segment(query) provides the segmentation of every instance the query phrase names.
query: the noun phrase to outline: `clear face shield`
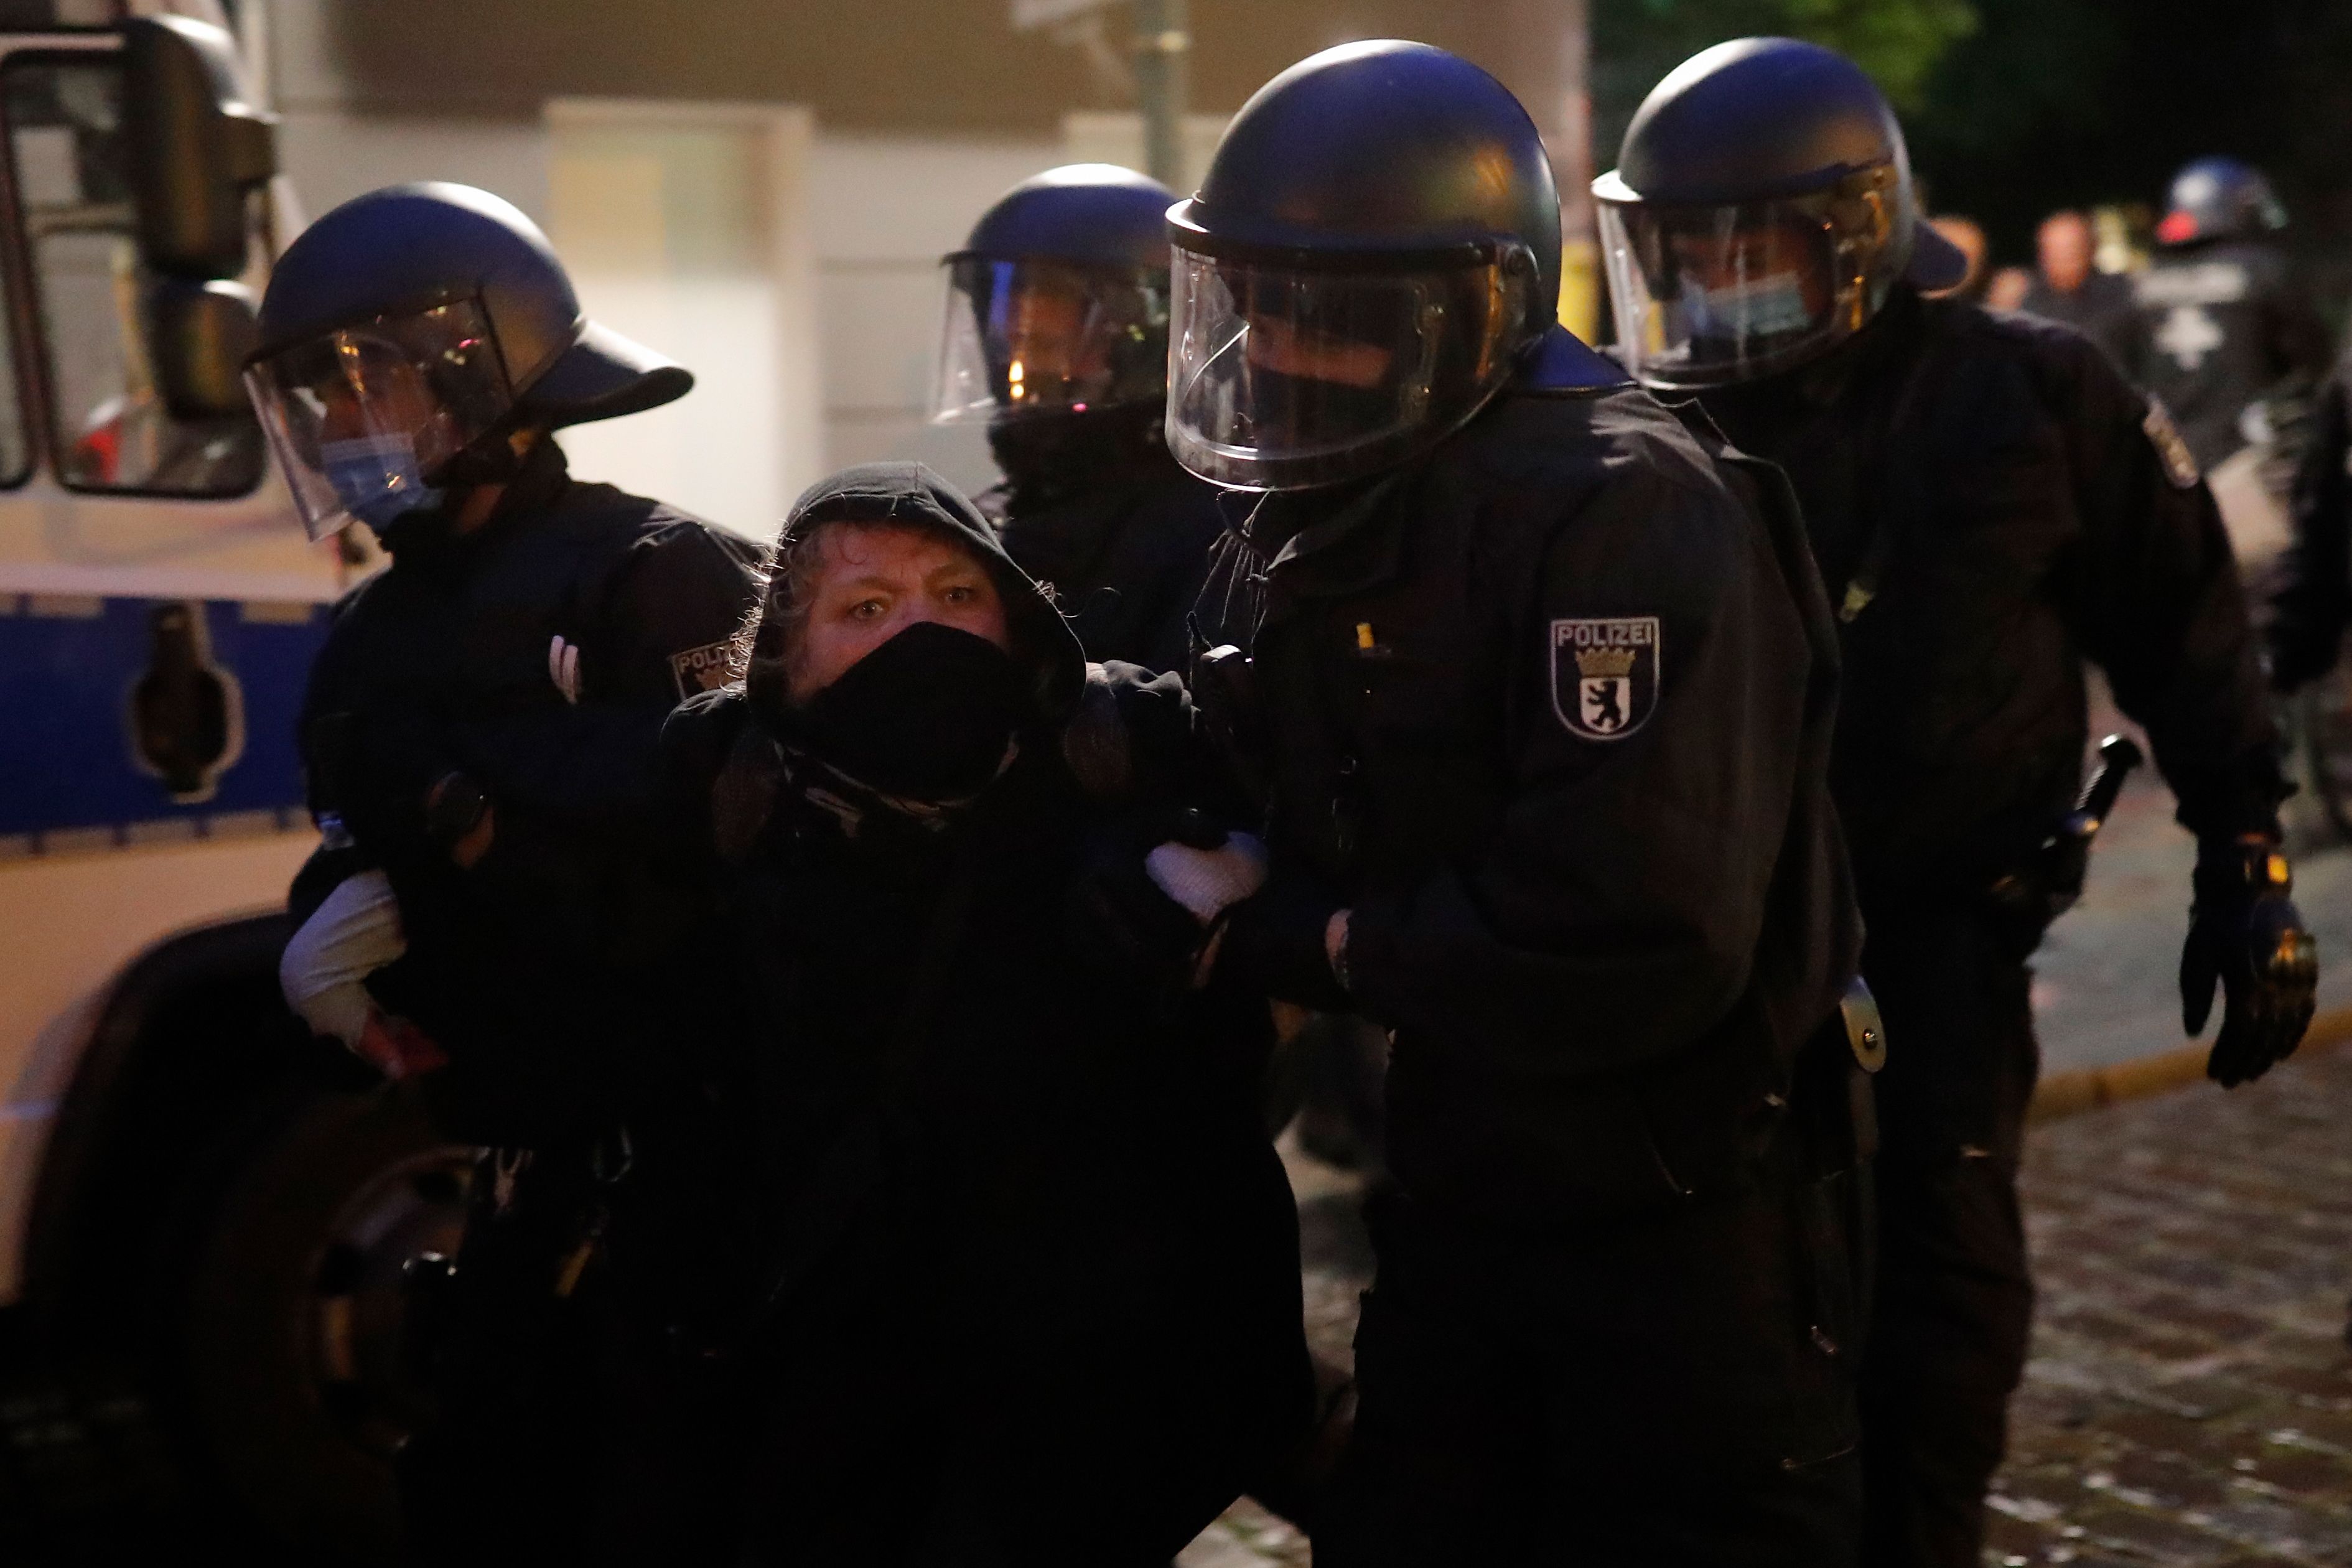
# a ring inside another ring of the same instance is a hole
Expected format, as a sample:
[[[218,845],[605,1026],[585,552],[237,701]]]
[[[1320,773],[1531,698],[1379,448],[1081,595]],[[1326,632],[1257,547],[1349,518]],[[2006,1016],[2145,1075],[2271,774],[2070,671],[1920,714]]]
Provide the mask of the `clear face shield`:
[[[1169,310],[1167,280],[1152,268],[1086,266],[1050,260],[1001,260],[969,255],[949,258],[949,286],[933,409],[935,423],[1091,410],[1163,400]]]
[[[1522,249],[1329,270],[1197,253],[1178,247],[1174,254],[1169,414],[1171,448],[1188,468],[1217,484],[1241,489],[1293,489],[1338,483],[1390,468],[1470,419],[1508,376],[1527,336],[1532,260]]]
[[[247,386],[314,542],[359,521],[380,532],[408,511],[439,505],[452,459],[506,419],[514,404],[502,358],[478,301],[469,299],[350,325],[307,341],[253,363],[246,372]]]
[[[1878,310],[1902,268],[1895,251],[1895,173],[1889,166],[1850,177],[1827,190],[1798,196],[1703,207],[1601,201],[1599,217],[1622,354],[1635,377],[1653,385],[1701,388],[1760,378],[1805,363],[1858,330]]]

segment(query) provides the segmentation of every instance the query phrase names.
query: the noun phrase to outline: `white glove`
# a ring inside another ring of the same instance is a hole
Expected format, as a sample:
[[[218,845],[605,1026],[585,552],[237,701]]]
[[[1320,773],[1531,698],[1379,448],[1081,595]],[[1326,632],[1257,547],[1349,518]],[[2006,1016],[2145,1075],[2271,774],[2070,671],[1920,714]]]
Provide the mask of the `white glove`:
[[[1268,858],[1263,843],[1252,835],[1230,832],[1223,846],[1208,851],[1171,841],[1153,848],[1145,858],[1145,872],[1161,891],[1208,927],[1226,909],[1255,893],[1268,879]]]
[[[384,873],[371,869],[352,875],[338,885],[287,944],[279,967],[280,988],[290,1009],[318,1034],[333,1037],[357,1052],[375,1006],[363,983],[368,975],[402,957],[406,948],[396,900]]]

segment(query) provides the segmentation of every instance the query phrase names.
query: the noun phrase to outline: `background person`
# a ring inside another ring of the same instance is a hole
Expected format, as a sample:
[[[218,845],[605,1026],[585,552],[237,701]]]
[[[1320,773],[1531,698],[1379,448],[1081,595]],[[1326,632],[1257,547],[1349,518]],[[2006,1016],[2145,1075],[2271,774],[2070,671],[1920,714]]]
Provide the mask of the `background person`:
[[[2197,466],[2207,475],[2243,579],[2266,600],[2276,561],[2290,541],[2286,502],[2312,392],[2328,372],[2333,344],[2306,285],[2275,237],[2287,226],[2286,213],[2261,172],[2234,159],[2210,156],[2187,164],[2173,180],[2153,262],[2133,280],[2142,339],[2138,378],[2168,410]]]
[[[2036,230],[2038,274],[2016,308],[2031,315],[2073,327],[2097,343],[2117,367],[2128,372],[2140,359],[2139,321],[2129,280],[2095,268],[2096,237],[2090,220],[2080,211],[2063,210],[2047,216]]]
[[[2314,405],[2308,437],[2291,490],[2291,543],[2283,560],[2264,634],[2273,688],[2283,693],[2293,692],[2336,668],[2346,630],[2352,626],[2352,356],[2347,357],[2321,387]]]

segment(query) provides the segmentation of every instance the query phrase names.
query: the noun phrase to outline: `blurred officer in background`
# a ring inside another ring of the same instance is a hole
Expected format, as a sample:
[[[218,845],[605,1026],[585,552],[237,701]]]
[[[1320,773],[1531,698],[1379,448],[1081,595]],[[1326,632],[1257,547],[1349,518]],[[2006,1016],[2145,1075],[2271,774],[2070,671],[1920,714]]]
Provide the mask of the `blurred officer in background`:
[[[1016,563],[1053,590],[1091,660],[1125,660],[1155,670],[1181,670],[1188,650],[1186,623],[1214,540],[1223,528],[1214,489],[1189,475],[1169,455],[1164,437],[1169,279],[1165,214],[1175,195],[1145,175],[1108,164],[1071,164],[1015,185],[981,217],[963,249],[944,259],[950,285],[934,416],[941,422],[982,417],[1004,482],[978,499]]]
[[[2212,489],[2244,578],[2257,591],[2268,586],[2276,560],[2287,542],[2285,499],[2300,451],[2309,397],[2329,367],[2332,342],[2312,297],[2276,237],[2288,222],[2284,210],[2262,173],[2232,158],[2210,157],[2189,163],[2175,176],[2156,236],[2159,247],[2152,265],[2133,281],[2140,324],[2138,379],[2163,403]]]
[[[2336,668],[2347,628],[2352,626],[2352,353],[2347,355],[2320,390],[2313,406],[2307,441],[2296,469],[2291,497],[2292,540],[2281,566],[2271,617],[2264,628],[2273,689],[2291,693]]]
[[[559,1436],[576,1425],[543,1376],[587,1215],[592,1164],[611,1175],[625,1163],[626,1058],[645,1019],[614,1004],[656,908],[627,896],[635,833],[655,796],[660,722],[677,701],[723,679],[732,637],[756,596],[753,549],[662,503],[570,479],[553,428],[651,408],[686,394],[688,373],[582,316],[569,280],[538,229],[505,201],[464,186],[423,184],[384,189],[336,207],[297,238],[272,272],[248,381],[266,430],[314,538],[362,524],[378,535],[392,564],[346,595],[310,675],[299,736],[323,845],[298,879],[284,981],[296,1010],[396,1077],[416,1070],[436,1121],[451,1139],[487,1145],[466,1243],[444,1301],[440,1425],[404,1455],[404,1479],[419,1550],[528,1560],[547,1540],[528,1500],[564,1468]]]
[[[1357,1336],[1360,1412],[1315,1551],[1329,1565],[1591,1562],[1832,1565],[1853,1562],[1859,1506],[1851,1386],[1854,1061],[1838,1016],[1860,937],[1823,776],[1835,681],[1834,633],[1780,478],[1691,430],[1558,325],[1559,203],[1544,148],[1526,111],[1493,78],[1434,47],[1376,40],[1318,54],[1261,89],[1227,130],[1198,195],[1169,215],[1175,251],[1169,432],[1180,461],[1217,484],[1256,494],[1220,550],[1200,605],[1195,700],[1270,802],[1273,879],[1223,923],[1219,972],[1301,1005],[1362,1012],[1393,1030],[1388,1152],[1395,1184],[1369,1205],[1379,1270]]]
[[[2254,1077],[2294,1048],[2313,1008],[2314,949],[2291,902],[2274,807],[2284,793],[2231,553],[2192,458],[2156,405],[2073,331],[1920,295],[1955,280],[1963,263],[1918,222],[1900,128],[1870,79],[1841,57],[1809,44],[1761,37],[1722,44],[1690,59],[1654,88],[1628,129],[1619,168],[1595,183],[1622,343],[1633,374],[1662,393],[1694,393],[1739,447],[1781,464],[1802,500],[1813,552],[1839,614],[1848,671],[1831,775],[1869,931],[1862,968],[1885,1011],[1891,1055],[1875,1085],[1883,1128],[1876,1310],[1862,1375],[1871,1563],[1974,1565],[1985,1486],[2003,1450],[2005,1404],[2025,1361],[2032,1296],[2015,1186],[2023,1121],[2037,1069],[2025,961],[2071,890],[2055,829],[2076,798],[2085,745],[2084,656],[2103,666],[2122,708],[2144,725],[2200,850],[2181,977],[2186,1028],[2202,1027],[2218,977],[2227,1002],[2209,1070],[2225,1084]]]
[[[2029,314],[2072,326],[2096,342],[2117,366],[2127,371],[2138,362],[2138,321],[2130,282],[2125,278],[2095,269],[2096,238],[2090,220],[2080,211],[2063,210],[2047,216],[2036,230],[2038,273],[2017,308]]]

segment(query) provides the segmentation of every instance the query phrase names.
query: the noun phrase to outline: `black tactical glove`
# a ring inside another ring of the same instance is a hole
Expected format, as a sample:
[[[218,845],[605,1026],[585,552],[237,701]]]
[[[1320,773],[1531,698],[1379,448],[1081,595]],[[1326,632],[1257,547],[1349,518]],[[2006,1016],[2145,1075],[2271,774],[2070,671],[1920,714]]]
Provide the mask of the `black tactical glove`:
[[[1352,1002],[1335,970],[1327,942],[1330,919],[1345,906],[1318,880],[1306,873],[1278,867],[1264,889],[1232,908],[1223,919],[1216,963],[1218,976],[1274,998],[1326,1012],[1348,1012]]]
[[[2208,1059],[2207,1075],[2226,1087],[2255,1079],[2294,1051],[2314,1013],[2316,975],[2315,944],[2289,897],[2293,880],[2286,858],[2267,840],[2204,843],[2195,873],[2190,927],[2179,970],[2184,1026],[2191,1037],[2200,1032],[2209,1016],[2217,979],[2225,992],[2223,1021]]]

